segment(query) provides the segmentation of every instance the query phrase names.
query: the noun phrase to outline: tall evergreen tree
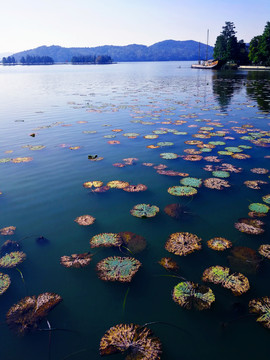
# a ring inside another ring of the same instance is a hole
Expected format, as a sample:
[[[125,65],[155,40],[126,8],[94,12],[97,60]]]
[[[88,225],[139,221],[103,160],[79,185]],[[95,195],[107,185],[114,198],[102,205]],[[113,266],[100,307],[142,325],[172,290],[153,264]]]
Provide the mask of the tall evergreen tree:
[[[262,35],[256,36],[251,40],[249,50],[249,58],[253,64],[259,65],[270,66],[270,22],[267,22]]]

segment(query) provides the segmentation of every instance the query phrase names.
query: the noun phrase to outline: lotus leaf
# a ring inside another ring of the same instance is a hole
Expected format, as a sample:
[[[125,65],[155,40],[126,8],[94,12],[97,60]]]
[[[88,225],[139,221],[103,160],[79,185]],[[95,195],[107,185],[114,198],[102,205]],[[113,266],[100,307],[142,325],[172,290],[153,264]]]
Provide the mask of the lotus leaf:
[[[131,282],[132,279],[139,269],[141,265],[140,261],[134,258],[130,257],[124,257],[112,256],[102,260],[98,263],[96,267],[98,274],[99,278],[105,281]]]
[[[192,196],[196,194],[197,193],[197,189],[193,187],[189,186],[173,186],[168,189],[168,193],[175,196]]]
[[[230,187],[228,181],[222,179],[216,178],[209,178],[204,180],[204,186],[211,189],[223,190],[225,186],[226,187]]]
[[[22,335],[30,331],[36,330],[40,321],[47,316],[50,311],[59,303],[63,300],[58,294],[45,292],[37,296],[29,296],[24,298],[10,308],[6,315],[6,320],[9,327],[13,329],[18,333]]]
[[[264,231],[265,230],[260,227],[264,224],[261,220],[256,219],[244,218],[240,218],[234,225],[236,229],[240,231],[248,234],[255,235],[262,234]]]
[[[114,144],[112,145],[116,144],[120,144],[120,141],[116,140],[112,140],[107,142],[109,144]]]
[[[17,157],[19,158],[15,158],[10,161],[14,163],[29,162],[33,160],[33,158],[31,157]]]
[[[111,189],[110,188],[109,186],[101,186],[103,187],[99,187],[95,189],[92,189],[92,192],[99,193],[103,193]]]
[[[219,170],[221,171],[213,171],[212,174],[214,177],[222,178],[226,178],[230,176],[230,173],[227,171],[223,171]]]
[[[261,188],[260,184],[261,185],[267,184],[267,182],[259,180],[247,180],[249,181],[245,181],[244,183],[248,188],[255,189],[261,189]]]
[[[172,142],[158,142],[157,145],[161,147],[169,146],[173,146],[175,144]]]
[[[250,155],[241,153],[235,153],[230,157],[237,159],[247,159],[251,157]]]
[[[175,262],[172,258],[168,257],[163,257],[158,263],[162,266],[167,270],[172,271],[178,271],[179,269],[179,267],[176,261]]]
[[[198,178],[190,177],[186,177],[182,179],[181,178],[180,182],[182,185],[187,186],[195,187],[199,188],[202,184],[202,179]]]
[[[267,258],[268,259],[270,259],[270,245],[268,244],[264,244],[260,246],[258,250],[258,251],[260,254],[261,255]]]
[[[243,151],[244,150],[237,148],[239,147],[225,147],[225,151],[226,150],[233,153],[238,153]]]
[[[74,221],[78,223],[80,225],[87,226],[92,225],[95,221],[96,220],[93,216],[89,215],[83,215],[78,217],[74,220]]]
[[[151,134],[149,135],[145,135],[144,138],[147,139],[154,139],[158,138],[158,135],[155,135]]]
[[[187,214],[191,214],[189,211],[188,207],[181,205],[177,203],[173,203],[175,204],[170,204],[165,207],[164,210],[166,214],[176,219],[180,219],[181,218],[185,215]]]
[[[11,282],[10,279],[9,275],[1,273],[0,274],[0,295],[1,295],[7,290],[10,285]]]
[[[130,138],[135,138],[141,134],[135,133],[123,133],[125,134],[121,134],[124,136]]]
[[[77,254],[73,254],[69,256],[62,256],[60,262],[61,265],[68,268],[72,267],[75,268],[81,268],[87,266],[91,262],[92,258],[93,255],[88,252],[88,253]]]
[[[234,273],[230,275],[229,276],[230,269],[226,267],[218,266],[212,266],[204,271],[203,276],[203,281],[205,281],[212,282],[216,284],[220,284],[224,287],[231,290],[233,294],[237,296],[241,295],[247,291],[248,291],[250,287],[248,279],[242,274],[240,273]]]
[[[270,297],[266,296],[258,299],[254,299],[249,302],[249,312],[258,314],[260,315],[257,319],[256,321],[261,322],[265,327],[269,329],[270,327]]]
[[[194,282],[185,281],[187,282],[182,282],[176,285],[174,288],[172,296],[174,301],[180,305],[180,306],[185,308],[190,309],[194,307],[199,310],[208,309],[212,306],[211,305],[215,300],[215,296],[211,289],[205,286],[193,283]]]
[[[219,251],[223,251],[231,247],[232,247],[232,242],[224,238],[220,237],[217,237],[213,238],[208,241],[207,242],[208,247],[209,247],[214,250]]]
[[[107,185],[109,188],[113,188],[122,189],[130,185],[128,184],[130,183],[118,180],[113,180],[115,181],[111,181],[107,183]]]
[[[260,213],[267,213],[269,210],[269,206],[266,205],[261,203],[253,203],[249,205],[249,209],[252,211]]]
[[[128,351],[130,355],[126,356],[126,360],[144,359],[147,360],[160,360],[162,351],[161,348],[161,343],[158,338],[153,336],[152,332],[144,326],[143,327],[135,324],[119,324],[112,327],[105,333],[100,342],[100,346],[99,350],[101,356],[106,355]]]
[[[5,227],[0,229],[0,234],[3,235],[13,235],[16,229],[16,227],[12,226],[8,226],[10,227]]]
[[[138,158],[124,158],[123,160],[126,166],[127,165],[134,165],[134,162],[138,161]]]
[[[147,186],[143,184],[138,184],[136,185],[130,185],[122,189],[125,191],[128,192],[136,192],[145,191],[147,190]]]
[[[209,144],[217,146],[221,145],[225,145],[226,143],[222,141],[210,141]]]
[[[0,161],[0,163],[6,163],[11,161],[13,159],[9,158],[1,158]]]
[[[162,153],[161,152],[160,157],[167,160],[174,159],[176,159],[180,156],[175,153]]]
[[[200,161],[203,157],[200,155],[187,155],[183,157],[184,160],[191,161]]]
[[[5,268],[11,268],[15,267],[21,263],[26,259],[26,254],[20,251],[13,251],[15,252],[11,252],[0,258],[0,267]]]
[[[93,187],[98,188],[103,186],[103,182],[101,181],[89,181],[91,182],[86,182],[82,185],[86,188],[91,188]]]
[[[185,256],[197,250],[201,250],[201,240],[197,235],[186,232],[178,232],[170,235],[165,245],[165,249],[170,252],[176,254],[176,255]]]
[[[200,150],[192,149],[188,148],[190,149],[184,149],[184,152],[188,154],[191,154],[196,155],[201,154],[202,151]]]
[[[136,204],[130,212],[133,216],[137,217],[142,218],[154,217],[159,212],[159,208],[157,206],[148,204]]]
[[[190,174],[175,171],[171,170],[158,170],[157,173],[161,175],[174,176],[187,176]]]
[[[114,246],[118,247],[122,245],[122,240],[121,236],[115,233],[102,233],[92,237],[90,241],[91,248],[100,247],[110,247]]]
[[[254,168],[250,169],[250,171],[256,174],[266,174],[270,171],[268,169],[262,168]]]
[[[163,130],[154,130],[153,133],[156,134],[161,134],[159,135],[164,134],[165,134],[169,131]]]
[[[270,204],[270,194],[268,194],[264,196],[263,195],[262,199],[265,203]]]
[[[121,232],[117,235],[120,235],[122,239],[123,243],[132,253],[136,253],[140,252],[144,250],[147,244],[145,238],[132,232],[127,231],[125,232]]]

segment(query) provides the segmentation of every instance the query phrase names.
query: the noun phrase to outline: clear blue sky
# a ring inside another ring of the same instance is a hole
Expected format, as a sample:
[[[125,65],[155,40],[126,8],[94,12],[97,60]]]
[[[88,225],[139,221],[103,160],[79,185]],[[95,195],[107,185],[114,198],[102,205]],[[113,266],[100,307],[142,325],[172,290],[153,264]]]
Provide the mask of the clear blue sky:
[[[270,21],[270,0],[12,0],[2,1],[0,9],[0,53],[7,52],[16,52],[33,48],[43,45],[58,45],[66,47],[89,47],[101,45],[125,45],[134,43],[148,45],[168,39],[181,40],[193,40],[206,43],[207,28],[210,32],[209,44],[214,45],[216,38],[220,33],[226,21],[233,21],[236,27],[237,38],[249,42],[251,38],[262,33],[267,21]]]

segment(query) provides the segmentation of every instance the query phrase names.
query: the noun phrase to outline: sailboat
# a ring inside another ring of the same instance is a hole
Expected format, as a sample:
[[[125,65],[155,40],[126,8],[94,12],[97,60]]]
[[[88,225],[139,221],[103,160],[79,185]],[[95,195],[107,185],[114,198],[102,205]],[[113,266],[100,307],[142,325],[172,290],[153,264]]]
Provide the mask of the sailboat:
[[[207,42],[206,55],[206,59],[205,61],[201,61],[200,58],[200,42],[199,45],[199,55],[198,64],[193,64],[192,63],[191,68],[200,69],[219,69],[222,65],[222,64],[220,60],[208,60],[208,46],[209,34],[209,30],[207,30]]]

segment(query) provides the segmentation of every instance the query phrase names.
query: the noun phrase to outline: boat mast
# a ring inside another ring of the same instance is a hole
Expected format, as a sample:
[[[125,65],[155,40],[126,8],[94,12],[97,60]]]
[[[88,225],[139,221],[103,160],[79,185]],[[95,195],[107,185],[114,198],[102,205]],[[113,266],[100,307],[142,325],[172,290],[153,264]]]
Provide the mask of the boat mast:
[[[206,56],[206,62],[208,59],[208,49],[209,35],[209,29],[207,29],[207,41]]]
[[[200,55],[200,41],[198,44],[198,64],[201,64]]]

